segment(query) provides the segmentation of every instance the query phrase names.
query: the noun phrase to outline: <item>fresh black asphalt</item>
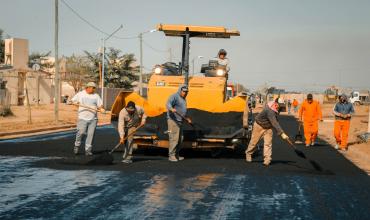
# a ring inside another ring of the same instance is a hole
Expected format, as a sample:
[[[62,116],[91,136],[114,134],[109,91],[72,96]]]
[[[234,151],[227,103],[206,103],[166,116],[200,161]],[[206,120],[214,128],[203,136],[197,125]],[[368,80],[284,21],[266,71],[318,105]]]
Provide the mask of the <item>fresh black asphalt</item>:
[[[246,163],[243,155],[237,155],[231,150],[225,150],[219,153],[217,157],[212,157],[210,152],[186,149],[181,152],[186,159],[177,163],[172,163],[167,160],[167,151],[163,149],[142,149],[135,151],[134,164],[120,164],[121,152],[114,153],[114,164],[93,166],[89,165],[67,164],[63,158],[73,158],[72,150],[74,135],[71,131],[57,134],[10,140],[0,141],[0,214],[0,219],[29,219],[36,218],[59,219],[143,219],[147,218],[162,219],[295,219],[370,219],[370,177],[322,140],[318,146],[307,148],[303,146],[298,146],[308,158],[314,160],[322,167],[323,171],[315,170],[308,161],[297,156],[289,145],[274,136],[272,164],[268,167],[262,166],[262,158],[260,154],[255,157],[253,163]],[[94,150],[98,152],[113,148],[119,137],[113,127],[100,127],[96,133]],[[293,117],[281,116],[280,121],[283,127],[290,136],[295,136],[297,125]]]

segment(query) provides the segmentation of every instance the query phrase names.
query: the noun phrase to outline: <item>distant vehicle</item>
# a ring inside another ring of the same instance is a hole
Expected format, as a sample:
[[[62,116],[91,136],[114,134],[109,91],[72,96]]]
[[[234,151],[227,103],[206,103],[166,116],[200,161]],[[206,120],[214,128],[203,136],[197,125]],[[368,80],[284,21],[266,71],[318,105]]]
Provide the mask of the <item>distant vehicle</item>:
[[[279,108],[279,112],[286,112],[287,111],[286,108],[286,104],[283,98],[279,97],[278,100]]]
[[[350,99],[349,99],[352,104],[357,105],[369,104],[370,102],[369,95],[369,91],[353,91],[351,94],[351,95]]]
[[[324,92],[324,102],[331,103],[335,102],[337,100],[338,96],[338,88],[334,87],[336,86],[331,86],[333,87],[327,88]]]

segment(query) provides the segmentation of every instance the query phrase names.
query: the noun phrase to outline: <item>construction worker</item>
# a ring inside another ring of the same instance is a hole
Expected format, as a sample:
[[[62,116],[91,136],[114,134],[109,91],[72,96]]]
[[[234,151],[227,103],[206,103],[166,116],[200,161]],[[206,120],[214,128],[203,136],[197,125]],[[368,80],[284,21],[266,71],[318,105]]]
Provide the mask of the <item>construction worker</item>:
[[[85,89],[77,93],[71,100],[70,104],[74,104],[79,105],[78,113],[77,132],[75,142],[74,150],[74,154],[77,155],[79,151],[79,148],[81,144],[82,139],[86,134],[85,147],[85,155],[92,155],[92,145],[95,131],[97,124],[98,119],[97,118],[97,110],[103,113],[105,112],[102,101],[99,95],[95,93],[96,85],[94,82],[90,82],[86,85]]]
[[[334,135],[337,143],[335,147],[337,149],[344,150],[348,150],[347,141],[348,143],[348,136],[350,125],[350,120],[353,114],[354,114],[354,110],[353,106],[348,100],[346,95],[342,94],[339,98],[339,102],[334,106],[333,112],[335,116],[334,131]]]
[[[293,103],[292,103],[294,111],[296,114],[298,111],[298,106],[299,104],[297,100],[295,99],[293,99]]]
[[[288,112],[288,114],[291,114],[291,108],[292,104],[290,98],[287,102]]]
[[[226,57],[227,53],[226,50],[222,49],[220,49],[218,53],[217,60],[219,65],[224,66],[227,73],[230,71],[229,59]]]
[[[318,120],[322,121],[322,113],[319,102],[314,100],[313,101],[313,96],[312,94],[308,94],[306,99],[302,104],[300,109],[299,110],[299,118],[300,122],[304,121],[303,122],[305,141],[306,147],[313,146],[315,145],[315,141],[317,137],[318,131]]]
[[[173,162],[177,162],[182,160],[185,158],[179,156],[180,146],[183,140],[182,129],[183,120],[185,120],[189,123],[191,123],[191,119],[186,117],[187,109],[186,97],[188,93],[188,87],[185,85],[181,85],[176,93],[170,96],[166,104],[167,112],[168,133],[169,137],[169,161]]]
[[[119,114],[118,125],[118,130],[120,138],[120,142],[121,144],[125,144],[124,147],[123,159],[122,162],[125,163],[132,163],[133,140],[133,134],[138,126],[142,126],[145,124],[147,116],[146,115],[143,109],[139,106],[135,105],[135,103],[131,101],[129,101],[125,108],[122,109]],[[127,139],[125,143],[125,138]]]
[[[285,140],[289,138],[284,132],[279,124],[277,120],[277,116],[279,111],[279,106],[277,100],[269,102],[259,114],[255,117],[255,121],[253,127],[251,138],[249,145],[246,151],[246,162],[252,162],[252,154],[255,152],[257,144],[262,137],[264,138],[264,160],[263,164],[266,166],[270,165],[272,158],[272,142],[273,134],[272,127],[276,130],[278,135]]]

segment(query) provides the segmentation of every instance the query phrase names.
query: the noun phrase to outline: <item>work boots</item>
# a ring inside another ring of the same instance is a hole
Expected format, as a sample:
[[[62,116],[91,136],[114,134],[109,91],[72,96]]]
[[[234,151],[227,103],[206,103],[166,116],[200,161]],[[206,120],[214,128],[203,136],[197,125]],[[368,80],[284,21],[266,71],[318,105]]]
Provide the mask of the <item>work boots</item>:
[[[247,154],[246,155],[246,162],[252,162],[252,156]]]

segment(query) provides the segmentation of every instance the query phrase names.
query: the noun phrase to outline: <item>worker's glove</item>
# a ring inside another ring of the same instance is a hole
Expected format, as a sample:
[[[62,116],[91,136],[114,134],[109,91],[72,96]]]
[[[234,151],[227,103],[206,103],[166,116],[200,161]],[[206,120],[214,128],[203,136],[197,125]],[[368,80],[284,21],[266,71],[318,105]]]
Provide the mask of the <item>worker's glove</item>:
[[[186,118],[187,121],[190,125],[192,122],[192,120],[190,118]]]
[[[68,105],[72,105],[74,103],[70,100],[69,100],[65,103]]]
[[[105,112],[106,114],[106,110],[104,108],[100,108],[99,111],[104,114]]]
[[[281,138],[285,140],[289,139],[289,137],[284,133],[282,133],[281,136]]]
[[[172,112],[174,113],[177,112],[175,108],[172,108],[171,111]]]
[[[124,142],[124,138],[120,138],[120,144],[123,144]]]

